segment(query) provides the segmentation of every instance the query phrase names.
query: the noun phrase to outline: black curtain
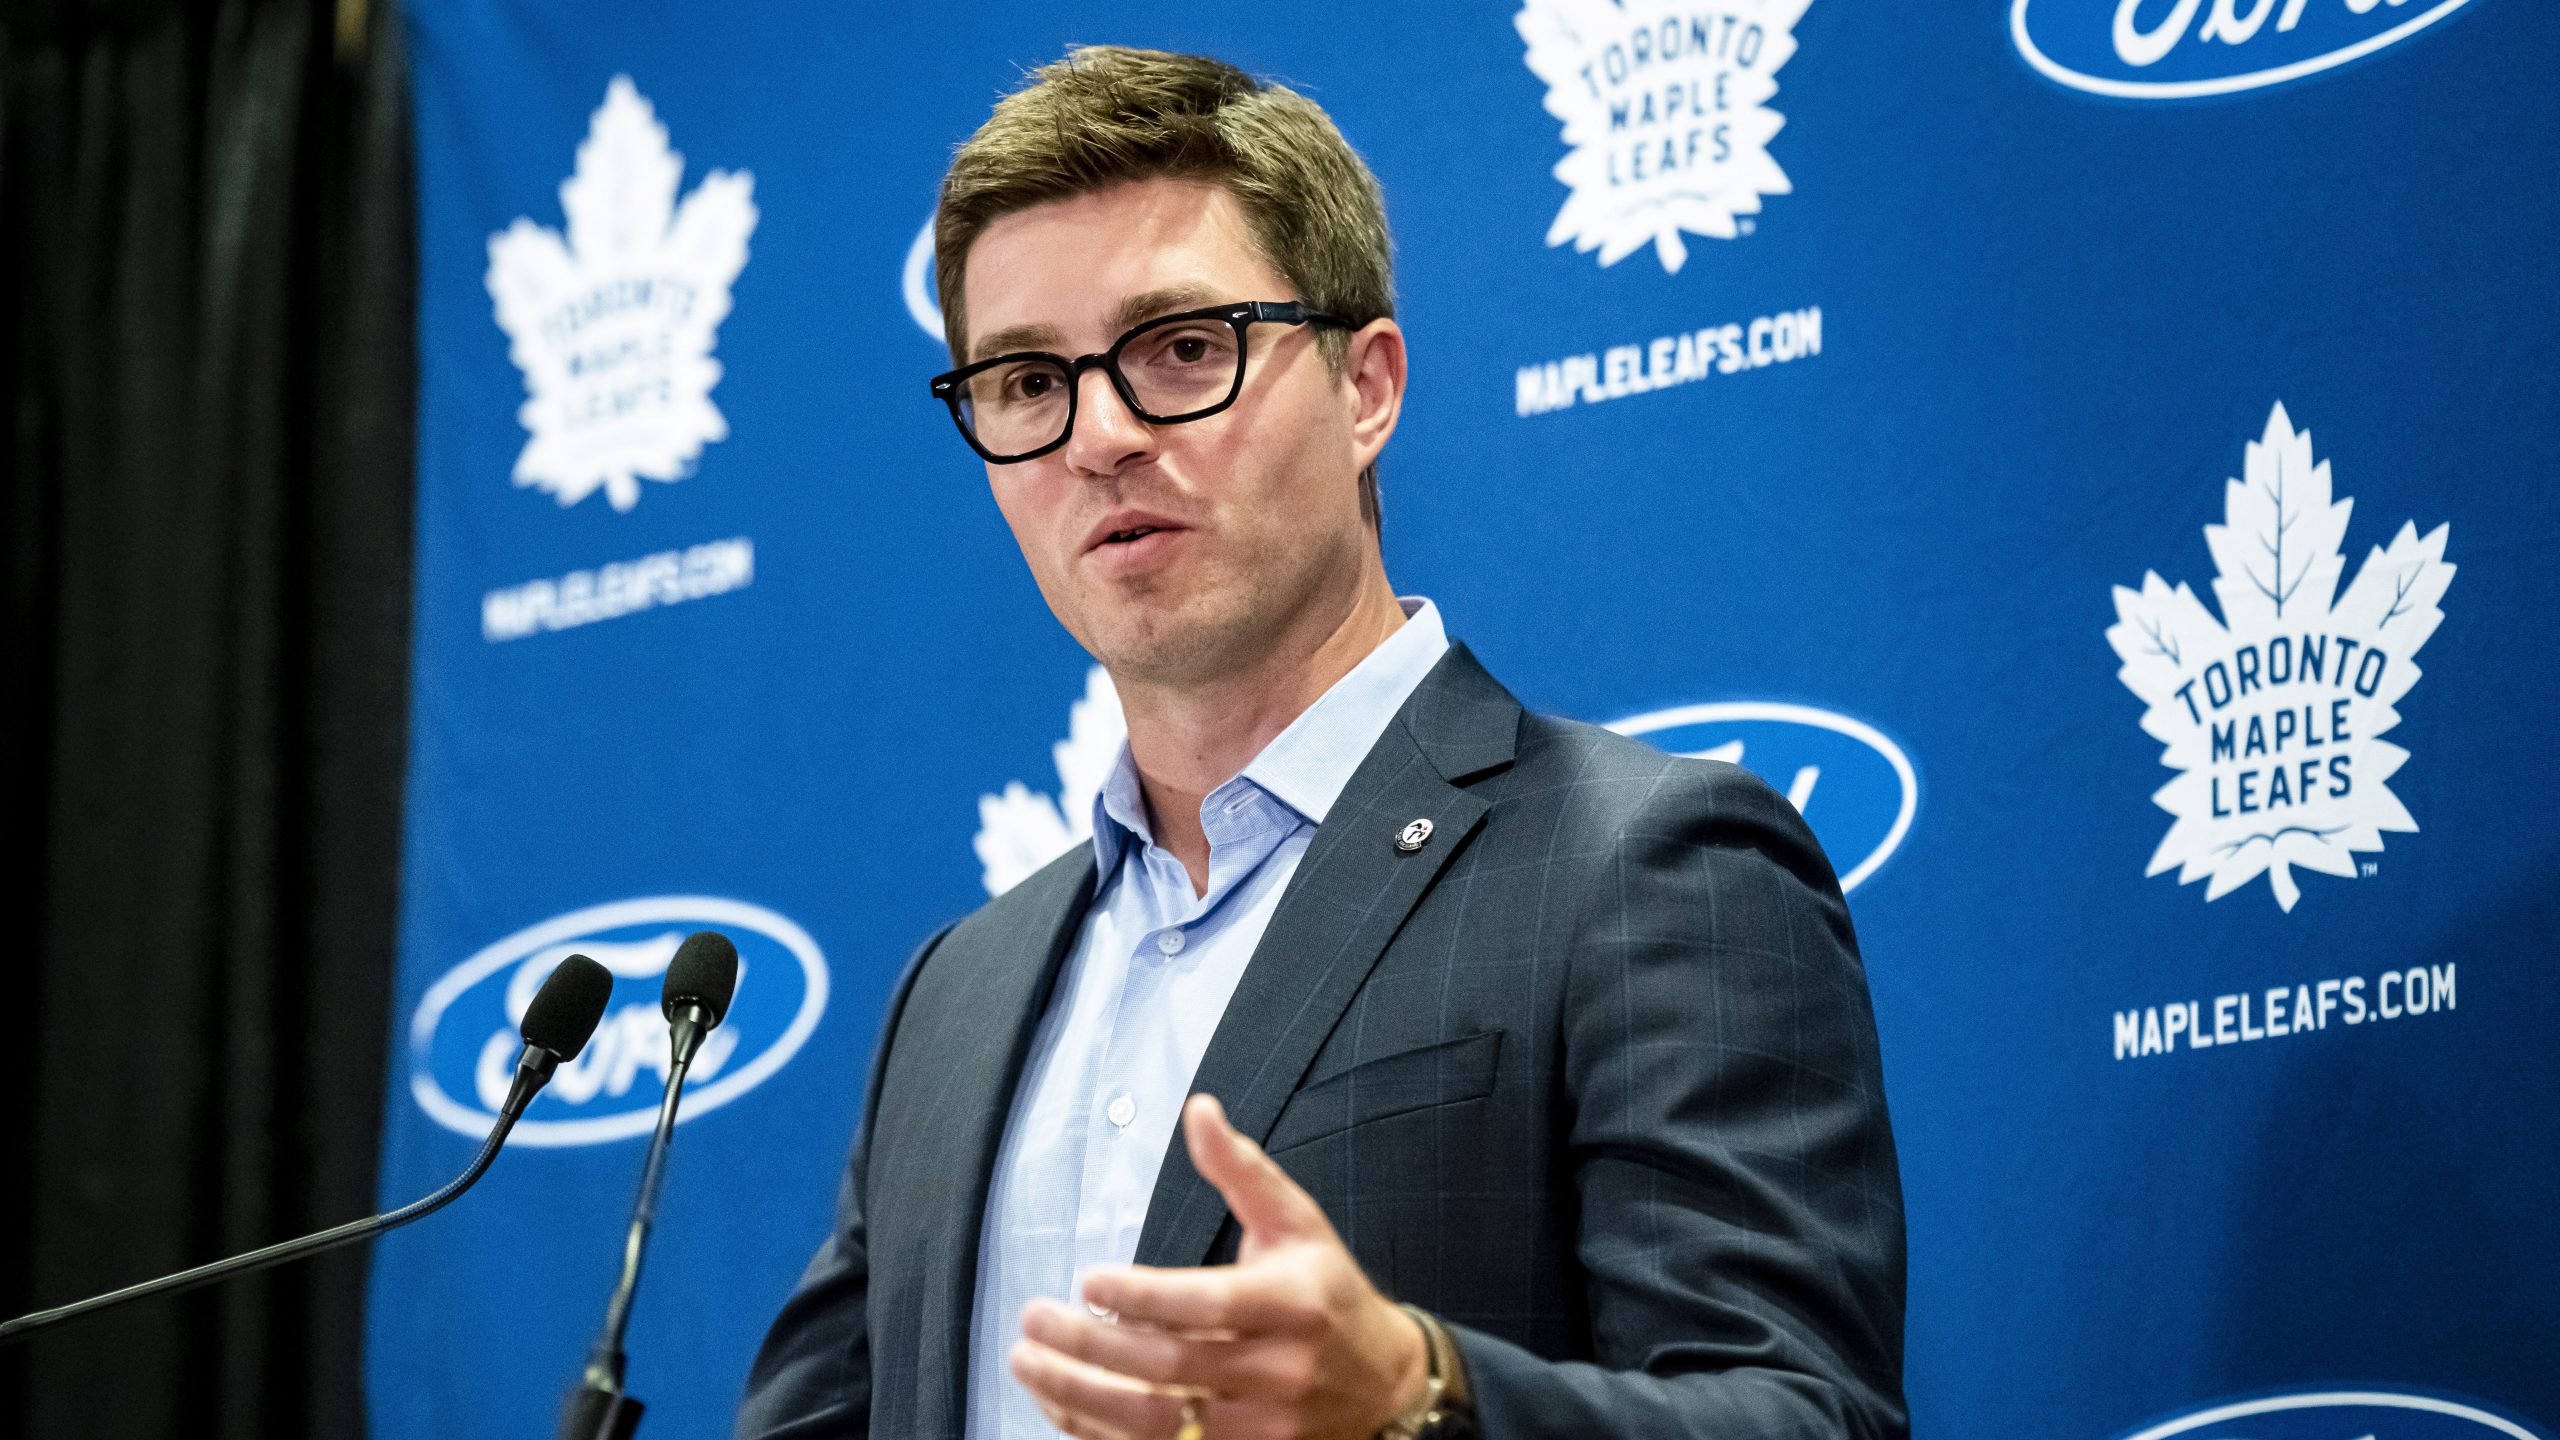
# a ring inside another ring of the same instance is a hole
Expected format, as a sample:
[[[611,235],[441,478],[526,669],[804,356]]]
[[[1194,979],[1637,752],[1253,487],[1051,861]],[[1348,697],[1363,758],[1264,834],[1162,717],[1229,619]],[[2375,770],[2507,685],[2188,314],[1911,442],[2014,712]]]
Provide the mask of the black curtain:
[[[414,405],[414,245],[403,59],[396,15],[358,0],[11,2],[0,28],[0,375],[10,402],[0,492],[5,599],[0,808],[8,832],[0,1054],[0,1312],[58,1303],[369,1212],[385,1074],[406,698]],[[0,1352],[0,1438],[357,1436],[365,1254],[359,1251],[172,1300],[151,1301]]]

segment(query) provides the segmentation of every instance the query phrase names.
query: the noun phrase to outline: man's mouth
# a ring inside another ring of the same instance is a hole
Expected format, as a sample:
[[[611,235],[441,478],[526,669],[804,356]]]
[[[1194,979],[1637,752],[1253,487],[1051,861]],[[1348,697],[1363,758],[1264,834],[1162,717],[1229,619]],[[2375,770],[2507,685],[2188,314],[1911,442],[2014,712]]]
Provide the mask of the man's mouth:
[[[1110,553],[1116,566],[1152,564],[1154,555],[1172,543],[1185,527],[1161,515],[1131,506],[1101,517],[1083,539],[1086,554]]]

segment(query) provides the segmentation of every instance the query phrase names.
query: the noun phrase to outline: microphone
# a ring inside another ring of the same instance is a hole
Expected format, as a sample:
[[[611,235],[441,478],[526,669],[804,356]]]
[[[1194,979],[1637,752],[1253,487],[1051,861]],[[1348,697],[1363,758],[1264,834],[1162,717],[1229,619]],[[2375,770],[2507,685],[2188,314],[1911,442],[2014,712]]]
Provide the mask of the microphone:
[[[673,1064],[688,1067],[705,1036],[720,1024],[733,998],[739,971],[739,960],[733,942],[716,931],[702,931],[687,937],[670,963],[662,988],[662,1008],[670,1022]]]
[[[66,1305],[0,1322],[0,1345],[20,1340],[101,1311],[152,1296],[172,1294],[311,1256],[412,1223],[446,1206],[471,1187],[488,1168],[523,1111],[563,1061],[580,1053],[601,1020],[613,985],[609,970],[588,956],[573,954],[558,964],[529,1004],[521,1028],[524,1041],[511,1091],[481,1149],[463,1173],[436,1192],[399,1209]]]
[[[738,980],[739,960],[734,944],[718,931],[698,931],[685,939],[670,962],[662,987],[662,1008],[670,1023],[670,1065],[658,1120],[644,1164],[640,1188],[626,1238],[621,1275],[608,1304],[603,1331],[591,1348],[580,1386],[571,1393],[559,1434],[561,1440],[631,1440],[645,1406],[622,1389],[627,1362],[623,1342],[664,1175],[664,1168],[687,1071],[704,1038],[724,1020]]]

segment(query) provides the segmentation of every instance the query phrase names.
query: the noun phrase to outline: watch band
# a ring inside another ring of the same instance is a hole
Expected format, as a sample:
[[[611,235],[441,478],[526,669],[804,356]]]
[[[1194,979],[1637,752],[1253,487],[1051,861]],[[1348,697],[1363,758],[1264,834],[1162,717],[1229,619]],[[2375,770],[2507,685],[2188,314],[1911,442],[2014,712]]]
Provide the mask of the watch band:
[[[1425,1336],[1429,1383],[1417,1411],[1400,1417],[1381,1433],[1381,1440],[1474,1440],[1478,1433],[1471,1392],[1467,1384],[1462,1356],[1452,1337],[1436,1317],[1412,1304],[1398,1305],[1413,1320]]]

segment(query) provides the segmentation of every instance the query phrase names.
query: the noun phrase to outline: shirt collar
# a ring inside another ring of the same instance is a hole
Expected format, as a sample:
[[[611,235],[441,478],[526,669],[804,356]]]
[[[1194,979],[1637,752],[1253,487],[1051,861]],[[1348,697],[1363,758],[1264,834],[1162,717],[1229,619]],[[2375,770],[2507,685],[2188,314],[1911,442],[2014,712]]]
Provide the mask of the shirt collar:
[[[1236,778],[1264,791],[1316,825],[1322,823],[1356,769],[1420,683],[1450,647],[1436,604],[1425,597],[1398,597],[1406,621],[1270,741]],[[1094,799],[1092,839],[1101,874],[1111,874],[1128,840],[1151,841],[1134,763],[1124,739],[1112,772]],[[1228,787],[1221,786],[1203,804],[1218,800]]]
[[[1398,597],[1407,618],[1403,624],[1278,735],[1245,768],[1241,774],[1317,825],[1322,823],[1354,772],[1412,693],[1449,647],[1437,606],[1423,597]]]

